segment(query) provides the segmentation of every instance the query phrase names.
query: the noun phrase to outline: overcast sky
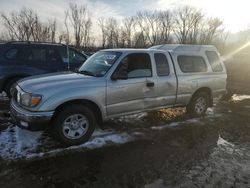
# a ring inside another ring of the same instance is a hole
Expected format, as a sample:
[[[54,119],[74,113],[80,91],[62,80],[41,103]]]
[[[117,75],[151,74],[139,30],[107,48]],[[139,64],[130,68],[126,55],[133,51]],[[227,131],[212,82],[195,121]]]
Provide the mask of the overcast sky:
[[[44,19],[52,18],[56,18],[58,22],[63,22],[64,16],[64,11],[68,6],[69,2],[73,2],[81,4],[86,4],[90,12],[91,16],[95,19],[99,17],[110,17],[121,18],[125,16],[135,15],[137,11],[148,10],[162,10],[171,9],[179,6],[186,5],[194,6],[201,9],[209,16],[213,16],[218,17],[224,21],[225,29],[232,32],[236,32],[247,28],[250,24],[250,13],[249,9],[250,1],[246,0],[178,0],[0,0],[0,12],[4,12],[6,13],[14,10],[18,10],[23,7],[31,8],[37,11],[38,14]]]

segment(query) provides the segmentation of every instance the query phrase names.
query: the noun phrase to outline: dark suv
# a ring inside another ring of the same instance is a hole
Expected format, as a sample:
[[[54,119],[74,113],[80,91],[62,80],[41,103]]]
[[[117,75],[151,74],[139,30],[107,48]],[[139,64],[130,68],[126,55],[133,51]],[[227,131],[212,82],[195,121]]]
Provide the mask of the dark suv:
[[[81,53],[75,49],[62,44],[43,43],[27,42],[9,42],[0,44],[0,93],[4,91],[10,96],[10,90],[13,84],[20,79],[29,76],[55,72],[61,71],[74,70],[83,64],[87,58],[86,55]],[[68,57],[68,53],[69,51],[69,59]]]

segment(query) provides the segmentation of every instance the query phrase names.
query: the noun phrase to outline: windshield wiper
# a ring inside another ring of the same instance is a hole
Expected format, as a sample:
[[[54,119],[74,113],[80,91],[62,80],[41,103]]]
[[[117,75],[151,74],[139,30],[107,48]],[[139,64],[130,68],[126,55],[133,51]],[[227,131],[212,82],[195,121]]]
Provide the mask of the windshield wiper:
[[[78,70],[77,73],[78,73],[91,76],[97,77],[98,76],[94,73],[90,71],[82,70]]]

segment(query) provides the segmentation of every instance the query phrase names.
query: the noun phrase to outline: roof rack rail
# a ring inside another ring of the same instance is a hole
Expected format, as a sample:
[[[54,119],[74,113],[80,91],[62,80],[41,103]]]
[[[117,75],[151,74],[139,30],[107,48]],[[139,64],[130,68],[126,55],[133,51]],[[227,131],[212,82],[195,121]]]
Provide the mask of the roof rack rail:
[[[4,43],[6,44],[21,43],[36,44],[53,44],[60,45],[64,45],[66,44],[58,43],[49,42],[35,41],[11,41]]]

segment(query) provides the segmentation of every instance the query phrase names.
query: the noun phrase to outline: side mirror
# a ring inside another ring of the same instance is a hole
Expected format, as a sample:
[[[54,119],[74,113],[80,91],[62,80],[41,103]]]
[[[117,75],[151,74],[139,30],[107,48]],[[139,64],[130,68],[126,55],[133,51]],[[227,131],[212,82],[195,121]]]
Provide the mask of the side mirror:
[[[128,79],[127,71],[128,65],[127,63],[121,63],[111,77],[112,80],[124,80]]]

